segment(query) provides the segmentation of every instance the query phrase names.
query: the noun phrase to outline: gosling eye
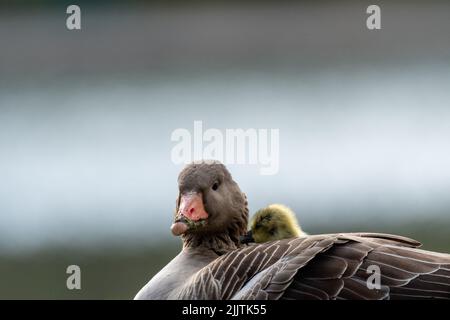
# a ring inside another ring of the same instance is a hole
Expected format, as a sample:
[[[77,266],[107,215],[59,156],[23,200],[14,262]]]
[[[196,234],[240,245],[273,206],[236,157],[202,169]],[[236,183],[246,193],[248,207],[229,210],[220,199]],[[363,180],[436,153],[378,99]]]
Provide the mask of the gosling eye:
[[[218,191],[217,190],[219,186],[219,182],[216,181],[212,186],[212,188],[214,191]]]
[[[274,229],[270,229],[269,232],[269,234],[273,236],[274,234],[275,236],[275,230]]]

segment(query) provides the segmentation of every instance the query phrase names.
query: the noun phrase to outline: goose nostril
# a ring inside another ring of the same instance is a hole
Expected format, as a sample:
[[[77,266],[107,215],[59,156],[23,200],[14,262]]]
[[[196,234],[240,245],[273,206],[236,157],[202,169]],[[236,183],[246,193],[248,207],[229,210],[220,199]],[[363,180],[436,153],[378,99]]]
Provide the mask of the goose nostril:
[[[192,214],[195,210],[193,207],[189,209],[189,213]]]

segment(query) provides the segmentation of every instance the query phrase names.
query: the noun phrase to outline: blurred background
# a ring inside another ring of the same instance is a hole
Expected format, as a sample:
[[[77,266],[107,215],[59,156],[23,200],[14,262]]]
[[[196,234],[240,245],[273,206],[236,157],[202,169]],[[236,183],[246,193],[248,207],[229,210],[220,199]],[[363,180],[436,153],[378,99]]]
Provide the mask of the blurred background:
[[[450,253],[450,3],[444,1],[276,1],[253,1],[243,5],[236,1],[126,1],[0,1],[0,299],[39,299],[129,299],[181,249],[180,240],[171,236],[169,229],[177,195],[177,176],[182,167],[171,162],[171,133],[179,127],[193,131],[193,120],[202,120],[204,128],[278,128],[280,132],[280,169],[277,175],[262,176],[254,165],[229,165],[231,173],[248,197],[251,213],[271,203],[285,203],[295,211],[305,231],[312,233],[367,231],[402,234],[420,240],[426,249]],[[381,30],[371,31],[366,28],[366,9],[371,3],[381,6]],[[66,30],[67,5],[80,5],[82,31]],[[66,267],[72,264],[81,266],[81,290],[66,289]]]

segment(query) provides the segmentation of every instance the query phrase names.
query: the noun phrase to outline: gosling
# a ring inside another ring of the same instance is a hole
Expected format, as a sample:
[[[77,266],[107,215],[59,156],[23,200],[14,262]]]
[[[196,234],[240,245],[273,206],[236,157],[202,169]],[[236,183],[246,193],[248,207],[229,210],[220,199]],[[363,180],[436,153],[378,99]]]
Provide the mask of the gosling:
[[[250,230],[245,235],[240,238],[241,243],[245,244],[254,242],[259,243],[268,242],[282,239],[307,236],[307,234],[301,229],[293,211],[284,205],[278,204],[272,204],[256,212],[250,222]]]

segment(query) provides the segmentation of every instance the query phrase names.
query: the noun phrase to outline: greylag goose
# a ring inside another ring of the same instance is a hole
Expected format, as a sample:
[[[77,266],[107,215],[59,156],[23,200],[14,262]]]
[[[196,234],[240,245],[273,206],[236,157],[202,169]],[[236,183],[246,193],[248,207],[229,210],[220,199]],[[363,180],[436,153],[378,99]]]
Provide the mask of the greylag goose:
[[[260,243],[297,237],[303,237],[307,235],[301,228],[293,211],[289,208],[280,204],[273,204],[257,211],[252,218],[250,222],[250,230],[241,239],[241,243],[248,243],[253,242]]]
[[[450,255],[417,249],[421,245],[417,241],[400,236],[374,233],[348,233],[313,235],[258,244],[241,245],[238,238],[246,233],[248,213],[246,198],[223,164],[215,162],[192,163],[183,169],[178,178],[179,189],[174,220],[171,230],[174,235],[181,236],[183,247],[180,253],[139,291],[134,299],[418,299],[434,298],[450,299]],[[375,265],[379,270],[380,282],[378,286],[369,286],[368,282]]]

